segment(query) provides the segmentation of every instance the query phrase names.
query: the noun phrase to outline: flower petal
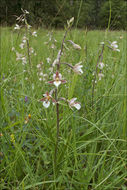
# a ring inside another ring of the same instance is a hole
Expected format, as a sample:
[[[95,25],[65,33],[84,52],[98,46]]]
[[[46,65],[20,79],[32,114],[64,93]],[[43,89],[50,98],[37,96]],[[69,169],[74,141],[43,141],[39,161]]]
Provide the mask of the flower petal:
[[[55,81],[53,82],[56,87],[58,87],[61,83],[61,81]]]
[[[44,101],[43,104],[44,107],[47,108],[50,106],[50,102],[48,101]]]
[[[78,111],[81,107],[82,106],[78,103],[75,103],[74,106]]]

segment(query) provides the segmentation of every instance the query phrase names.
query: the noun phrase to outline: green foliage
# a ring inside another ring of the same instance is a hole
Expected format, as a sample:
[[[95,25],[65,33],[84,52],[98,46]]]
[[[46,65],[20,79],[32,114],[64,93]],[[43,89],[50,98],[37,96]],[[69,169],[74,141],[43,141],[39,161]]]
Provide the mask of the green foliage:
[[[100,26],[102,26],[104,28],[108,26],[109,17],[110,15],[110,10],[111,12],[111,20],[110,29],[121,29],[119,28],[126,29],[127,27],[126,19],[127,15],[127,9],[126,2],[123,0],[113,0],[105,2],[103,6],[102,6],[99,14],[99,18],[100,22],[99,21]]]
[[[35,25],[37,27],[44,26],[48,28],[52,27],[59,28],[63,28],[66,23],[67,19],[70,19],[71,17],[75,17],[75,25],[80,28],[85,28],[85,27],[93,29],[98,28],[105,28],[108,26],[108,22],[110,13],[110,3],[111,5],[111,29],[126,29],[127,25],[126,22],[127,14],[127,10],[126,1],[124,0],[107,0],[109,1],[103,0],[79,0],[81,1],[73,0],[67,0],[69,1],[61,0],[47,0],[49,1],[41,0],[36,0],[38,1],[30,0],[26,1],[22,0],[15,0],[11,1],[7,0],[2,0],[0,6],[1,10],[0,15],[1,24],[3,25],[7,24],[8,25],[13,25],[15,22],[15,15],[19,16],[21,13],[21,8],[28,10],[30,12],[30,16],[29,20],[31,24],[31,25]]]
[[[30,45],[37,51],[37,56],[32,59],[32,67],[33,75],[27,81],[25,75],[29,73],[29,65],[25,65],[26,69],[28,73],[22,71],[24,67],[21,63],[16,61],[15,53],[11,50],[13,45],[19,52],[19,44],[22,38],[23,30],[19,33],[14,32],[12,28],[1,28],[1,74],[0,83],[1,87],[0,100],[0,131],[3,135],[0,136],[0,142],[1,146],[0,155],[0,177],[0,189],[16,189],[21,190],[32,189],[36,189],[40,190],[44,189],[61,190],[69,189],[84,190],[92,189],[103,190],[126,189],[126,152],[127,154],[126,145],[126,33],[122,31],[116,32],[108,32],[105,40],[105,31],[88,31],[87,36],[84,30],[71,30],[67,37],[67,40],[71,39],[80,45],[82,49],[80,52],[70,48],[70,51],[64,50],[64,56],[62,56],[62,61],[74,64],[83,60],[83,66],[84,74],[80,76],[75,76],[72,72],[68,73],[65,69],[62,74],[65,78],[70,77],[72,81],[67,89],[68,94],[61,87],[60,96],[68,95],[71,89],[71,94],[78,98],[81,103],[82,107],[80,111],[73,111],[65,105],[60,105],[60,139],[58,153],[58,158],[57,173],[55,173],[53,163],[56,132],[56,123],[55,108],[53,105],[46,110],[38,100],[43,97],[41,96],[48,88],[44,81],[39,81],[37,74],[37,66],[42,60],[44,63],[43,68],[43,72],[48,74],[49,65],[46,61],[47,56],[51,58],[53,62],[60,47],[64,32],[59,30],[52,32],[57,41],[55,55],[53,50],[44,44],[47,39],[48,30],[39,29],[37,39],[30,39]],[[112,41],[117,40],[119,45],[120,52],[112,51],[106,47],[104,51],[103,60],[105,65],[104,70],[104,78],[96,83],[96,91],[94,99],[94,110],[91,106],[91,100],[93,73],[95,69],[98,57],[99,43],[108,40]],[[30,112],[31,118],[28,123],[25,123],[25,119]],[[24,99],[27,94],[28,100],[27,104]],[[83,49],[87,46],[87,51]]]

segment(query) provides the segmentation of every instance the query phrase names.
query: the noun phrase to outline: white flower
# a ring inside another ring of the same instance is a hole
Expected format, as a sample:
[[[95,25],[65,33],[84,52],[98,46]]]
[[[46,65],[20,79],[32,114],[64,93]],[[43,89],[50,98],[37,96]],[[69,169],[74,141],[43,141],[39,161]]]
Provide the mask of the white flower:
[[[39,78],[39,81],[42,81],[42,78]]]
[[[15,30],[19,30],[20,28],[20,27],[17,23],[14,28]]]
[[[12,47],[12,51],[15,51],[15,47]]]
[[[57,59],[55,59],[52,65],[53,67],[60,62],[59,61],[58,59]]]
[[[21,60],[22,60],[23,55],[17,52],[16,53],[16,61]]]
[[[53,75],[53,80],[48,82],[50,84],[54,84],[58,89],[58,87],[62,82],[63,84],[66,83],[66,80],[62,80],[62,76],[59,72],[55,72],[57,73]]]
[[[43,72],[40,72],[39,75],[42,76],[43,76]]]
[[[51,95],[51,91],[49,94],[49,92],[45,92],[47,93],[43,94],[44,98],[43,98],[39,101],[43,101],[43,105],[46,109],[47,108],[50,106],[50,100],[53,100],[51,101],[56,102]]]
[[[18,46],[22,49],[24,48],[24,43],[22,43]]]
[[[35,30],[32,34],[32,36],[37,37],[37,32]]]
[[[55,49],[56,47],[53,43],[51,46],[52,49]]]
[[[30,14],[29,13],[26,9],[25,12],[26,14]]]
[[[79,50],[82,48],[77,44],[70,40],[67,41],[70,42],[73,46],[74,49]]]
[[[24,36],[22,42],[25,43],[26,43],[27,38],[25,37],[27,36]]]
[[[103,65],[105,64],[101,62],[98,64],[98,68],[102,70],[105,65]]]
[[[50,71],[51,74],[53,71],[53,67],[49,67],[51,68],[47,69]]]
[[[98,73],[99,80],[103,79],[101,78],[104,77],[104,74],[100,73]]]
[[[118,49],[117,41],[116,41],[111,42],[113,43],[109,42],[113,51],[117,51],[120,52],[120,49]]]
[[[27,64],[27,62],[26,57],[22,57],[22,63],[23,65]]]
[[[34,53],[34,49],[31,47],[30,49],[29,47],[30,54]]]
[[[84,66],[80,64],[83,62],[81,62],[77,63],[74,67],[73,65],[73,71],[78,74],[82,74],[83,72],[83,70],[81,68]]]
[[[47,108],[50,106],[50,102],[48,100],[47,102],[45,101],[44,100],[43,105],[46,109]]]
[[[117,41],[113,41],[111,44],[111,47],[116,49],[117,47],[118,49]]]
[[[104,42],[100,42],[100,45],[104,45],[105,43]]]
[[[69,106],[72,110],[72,107],[75,107],[78,111],[81,107],[81,104],[78,102],[74,102],[78,99],[77,98],[73,98],[70,100],[68,100]]]
[[[47,63],[50,63],[51,59],[49,57],[45,59],[47,60]]]
[[[38,64],[37,67],[38,69],[41,68],[41,64]]]
[[[54,61],[52,65],[54,68],[55,65],[59,63],[60,58],[61,54],[61,50],[59,50],[57,56],[57,57]]]

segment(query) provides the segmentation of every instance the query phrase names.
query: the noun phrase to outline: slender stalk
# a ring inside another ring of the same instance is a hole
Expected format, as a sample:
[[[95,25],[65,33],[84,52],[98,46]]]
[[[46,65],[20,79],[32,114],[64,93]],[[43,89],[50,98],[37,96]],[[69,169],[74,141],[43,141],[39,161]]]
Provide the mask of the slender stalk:
[[[57,162],[57,154],[58,150],[59,138],[59,130],[60,126],[59,121],[60,121],[59,116],[59,110],[58,95],[58,87],[55,91],[55,99],[57,103],[56,104],[56,110],[57,124],[56,140],[55,150],[54,161],[55,170],[56,170]],[[61,46],[59,57],[59,61],[57,65],[57,69],[58,73],[60,69],[60,63],[61,65],[60,61],[63,50],[64,44],[63,46],[67,33],[69,28],[67,28],[67,30],[65,32]]]
[[[28,36],[29,38],[28,31],[29,33],[28,29],[27,25],[28,25],[26,18],[25,19],[25,23],[26,37],[27,47],[27,51],[28,59],[30,67],[31,69],[31,63],[30,52],[29,43]]]
[[[96,63],[96,68],[94,77],[92,91],[92,107],[93,109],[94,99],[94,95],[95,87],[95,83],[97,75],[97,71],[99,62],[102,61],[103,57],[104,46],[103,44],[101,52],[98,58],[97,65]]]
[[[55,152],[54,161],[55,169],[56,169],[57,155],[58,146],[59,138],[59,125],[60,127],[59,122],[59,110],[58,97],[57,98],[58,93],[58,89],[56,89],[55,92],[55,98],[57,103],[56,104],[56,109],[57,123],[57,128],[56,141]]]

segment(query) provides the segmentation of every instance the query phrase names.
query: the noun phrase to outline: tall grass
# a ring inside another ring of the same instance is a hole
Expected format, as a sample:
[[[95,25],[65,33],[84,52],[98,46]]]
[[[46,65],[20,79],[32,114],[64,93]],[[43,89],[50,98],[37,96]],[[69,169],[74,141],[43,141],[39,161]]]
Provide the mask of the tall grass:
[[[1,178],[0,185],[1,189],[15,189],[20,190],[33,189],[55,189],[84,190],[93,189],[102,190],[126,189],[127,182],[126,163],[126,125],[126,34],[122,31],[108,31],[105,36],[105,31],[88,31],[86,36],[86,31],[82,30],[72,30],[68,33],[67,38],[73,40],[82,47],[80,52],[75,50],[65,51],[62,61],[74,64],[83,61],[83,67],[84,73],[81,77],[69,72],[64,68],[62,75],[69,80],[71,77],[71,82],[67,84],[68,88],[61,87],[59,94],[63,97],[68,95],[68,98],[77,97],[81,103],[82,107],[80,111],[73,111],[66,106],[60,105],[60,138],[58,150],[58,158],[56,175],[54,175],[54,166],[53,168],[56,131],[56,124],[55,107],[51,106],[46,110],[38,100],[42,98],[42,94],[50,88],[44,81],[39,81],[37,74],[37,66],[42,60],[44,63],[43,68],[43,72],[48,74],[49,63],[45,59],[50,56],[53,62],[61,45],[61,41],[63,37],[64,31],[54,31],[53,34],[57,41],[55,51],[44,44],[48,37],[46,35],[49,31],[38,29],[38,38],[30,39],[30,45],[36,50],[37,56],[32,56],[32,74],[23,71],[24,69],[29,71],[29,65],[23,66],[20,62],[16,61],[15,53],[11,50],[13,46],[20,51],[19,45],[24,32],[22,29],[20,34],[14,32],[12,28],[1,28],[1,78],[0,82],[1,88],[0,130],[1,134],[0,140],[1,146],[1,152],[0,154],[1,162],[0,166],[1,170]],[[104,77],[95,85],[94,106],[91,105],[92,97],[92,87],[93,73],[95,70],[100,48],[99,42],[108,40],[111,41],[118,41],[120,52],[114,52],[107,48],[104,49],[103,60],[104,66]],[[28,114],[31,114],[31,119],[25,123]],[[29,98],[25,103],[25,96]],[[14,139],[10,136],[14,134]],[[123,36],[122,40],[119,36]],[[47,78],[52,78],[52,75]]]

